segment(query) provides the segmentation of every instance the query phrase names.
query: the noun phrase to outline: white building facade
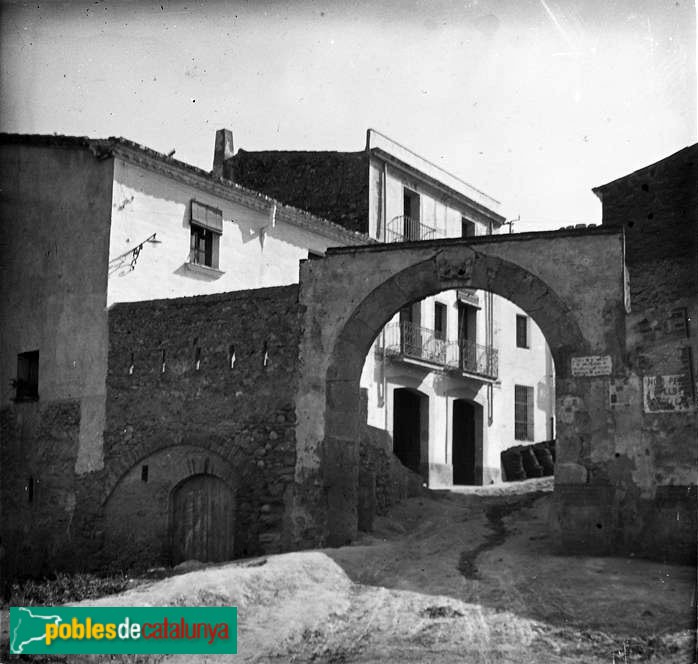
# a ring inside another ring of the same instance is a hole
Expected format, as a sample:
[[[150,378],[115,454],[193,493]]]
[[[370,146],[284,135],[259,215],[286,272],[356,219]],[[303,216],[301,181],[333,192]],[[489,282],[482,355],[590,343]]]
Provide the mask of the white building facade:
[[[392,435],[395,453],[433,488],[502,482],[500,453],[509,447],[554,438],[554,364],[541,330],[528,315],[506,299],[487,292],[461,289],[442,293],[413,304],[396,314],[377,338],[363,368],[362,383],[368,393],[368,424],[388,431]],[[369,230],[375,239],[390,242],[407,242],[484,235],[501,231],[504,219],[498,212],[498,202],[378,132],[369,129],[367,140],[370,162]]]
[[[233,182],[225,171],[226,161],[216,152],[213,175],[121,138],[94,142],[87,139],[35,137],[31,148],[45,161],[61,158],[67,178],[78,154],[94,153],[99,169],[85,156],[84,169],[100,173],[100,196],[89,216],[91,244],[90,262],[83,261],[85,276],[69,275],[78,282],[91,282],[95,293],[88,312],[84,298],[69,300],[78,312],[38,324],[46,339],[27,339],[6,348],[8,384],[12,374],[11,360],[26,347],[48,349],[37,361],[44,387],[73,374],[84,364],[65,350],[51,350],[56,327],[71,319],[75,325],[57,338],[75,339],[91,324],[92,332],[81,347],[86,354],[80,385],[71,391],[81,398],[80,444],[76,469],[96,468],[105,422],[105,382],[108,339],[105,309],[116,303],[199,295],[297,283],[300,260],[321,256],[329,247],[380,241],[416,241],[500,232],[504,219],[497,211],[497,202],[377,132],[369,131],[366,150],[353,156],[356,191],[362,194],[363,234],[290,205],[282,199]],[[500,451],[512,446],[551,438],[554,397],[552,360],[538,326],[510,302],[482,291],[446,291],[395,312],[367,355],[361,380],[368,399],[367,424],[389,432],[398,458],[435,488],[502,481]],[[54,229],[59,255],[83,246],[74,241],[88,224],[75,216],[75,229]],[[33,316],[30,301],[22,301],[23,318]],[[69,200],[84,200],[67,188],[59,194]],[[299,188],[298,178],[286,177],[289,188]],[[108,251],[108,275],[103,275],[103,261]],[[223,153],[230,161],[231,148]]]

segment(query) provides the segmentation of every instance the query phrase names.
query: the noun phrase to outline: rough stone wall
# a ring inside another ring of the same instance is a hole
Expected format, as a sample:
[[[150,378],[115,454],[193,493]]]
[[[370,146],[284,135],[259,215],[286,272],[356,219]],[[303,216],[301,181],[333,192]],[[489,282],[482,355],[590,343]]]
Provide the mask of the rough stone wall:
[[[565,532],[568,549],[581,547],[693,563],[696,557],[698,461],[696,403],[696,375],[698,302],[697,271],[698,145],[687,148],[666,159],[594,190],[603,201],[603,224],[625,228],[626,262],[630,285],[629,312],[626,318],[627,371],[609,379],[607,389],[597,389],[588,399],[598,402],[608,399],[612,413],[605,423],[582,422],[582,429],[605,428],[607,444],[579,450],[589,472],[585,485],[557,487],[562,520],[574,520],[575,530]]]
[[[698,236],[696,232],[696,216],[698,212],[698,144],[686,148],[654,164],[594,189],[603,204],[602,224],[609,226],[624,227],[626,240],[626,261],[630,274],[630,291],[633,311],[695,295],[698,290]]]
[[[53,569],[69,566],[72,554],[70,533],[76,501],[76,486],[78,482],[75,471],[80,423],[80,402],[76,400],[22,403],[0,409],[0,440],[2,444],[2,465],[3,477],[1,498],[3,511],[2,528],[3,545],[6,551],[5,572],[12,578],[29,574],[49,574]]]
[[[406,498],[421,494],[423,480],[420,475],[403,466],[392,450],[392,442],[388,433],[381,429],[366,425],[361,434],[359,454],[359,506],[358,510],[359,530],[372,531],[373,518],[377,515],[385,515],[391,506]]]
[[[227,163],[232,169],[233,180],[241,185],[264,193],[284,203],[310,212],[316,215],[335,222],[353,231],[368,233],[369,201],[369,158],[366,152],[251,151],[240,150]]]
[[[291,546],[288,516],[293,497],[295,458],[295,406],[299,321],[296,285],[206,296],[115,305],[109,312],[109,367],[107,381],[107,424],[105,432],[105,469],[100,478],[95,511],[84,517],[85,532],[94,532],[100,559],[124,565],[169,563],[168,537],[169,499],[172,489],[184,478],[199,473],[215,474],[235,489],[235,554],[241,556],[280,551]],[[148,465],[148,481],[142,479],[142,466]]]
[[[106,286],[113,173],[113,160],[97,158],[87,138],[4,135],[0,135],[0,488],[0,533],[6,553],[4,566],[10,576],[49,572],[72,562],[72,533],[77,509],[79,484],[93,471],[101,468],[107,346]],[[38,401],[16,401],[17,354],[39,350]]]
[[[392,439],[387,431],[363,423],[360,434],[359,454],[358,521],[358,529],[368,532],[372,531],[375,515],[385,515],[390,507],[405,498],[418,495],[422,490],[423,480],[420,475],[403,466],[392,450]],[[366,389],[361,389],[362,421],[366,420],[367,398]]]

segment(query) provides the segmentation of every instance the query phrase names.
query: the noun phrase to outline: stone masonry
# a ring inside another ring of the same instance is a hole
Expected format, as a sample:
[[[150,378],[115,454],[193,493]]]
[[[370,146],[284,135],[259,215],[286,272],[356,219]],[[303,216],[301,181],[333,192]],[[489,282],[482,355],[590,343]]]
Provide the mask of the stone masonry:
[[[290,548],[290,530],[283,521],[292,501],[295,461],[295,419],[293,399],[296,390],[299,317],[296,285],[208,296],[115,305],[110,312],[109,371],[107,381],[107,425],[105,433],[105,476],[101,496],[108,523],[104,533],[107,551],[118,551],[118,560],[129,565],[149,550],[148,559],[167,563],[168,495],[178,480],[193,472],[214,472],[232,485],[236,494],[235,551],[239,557]],[[134,482],[125,483],[132,467],[138,466],[140,491],[132,491]],[[149,467],[148,483],[140,481],[140,470],[146,463]],[[141,518],[126,519],[131,513]]]

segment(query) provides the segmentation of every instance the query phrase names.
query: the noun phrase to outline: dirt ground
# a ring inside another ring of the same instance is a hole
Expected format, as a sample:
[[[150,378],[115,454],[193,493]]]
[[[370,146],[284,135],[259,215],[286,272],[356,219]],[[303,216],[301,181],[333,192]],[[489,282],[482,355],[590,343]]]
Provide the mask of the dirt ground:
[[[237,605],[239,609],[239,655],[229,657],[149,656],[64,658],[54,661],[201,662],[317,662],[348,663],[393,662],[538,664],[542,663],[617,664],[629,662],[680,663],[694,662],[696,623],[696,570],[690,567],[672,566],[631,558],[571,557],[554,555],[546,530],[546,519],[551,500],[550,482],[538,481],[501,489],[440,493],[407,500],[376,521],[374,532],[348,547],[279,555],[210,567],[142,584],[122,594],[84,603],[99,605]]]

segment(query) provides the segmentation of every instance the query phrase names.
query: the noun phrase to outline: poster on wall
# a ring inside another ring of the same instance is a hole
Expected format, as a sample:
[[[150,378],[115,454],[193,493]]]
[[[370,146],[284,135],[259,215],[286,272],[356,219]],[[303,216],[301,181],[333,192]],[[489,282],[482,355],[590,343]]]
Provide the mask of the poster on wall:
[[[643,399],[645,412],[678,412],[689,411],[694,408],[690,378],[688,374],[675,374],[671,375],[643,376]]]

